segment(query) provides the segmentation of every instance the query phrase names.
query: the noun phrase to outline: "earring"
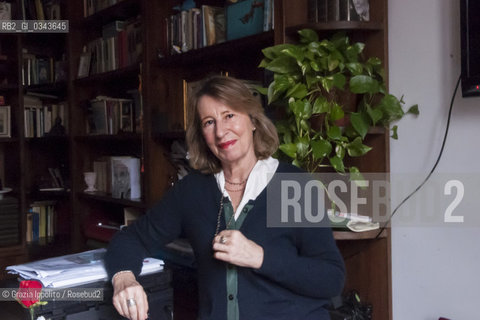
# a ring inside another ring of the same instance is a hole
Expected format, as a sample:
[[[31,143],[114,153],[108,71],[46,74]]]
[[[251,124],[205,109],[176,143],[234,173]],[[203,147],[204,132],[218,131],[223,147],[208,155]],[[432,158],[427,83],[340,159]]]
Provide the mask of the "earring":
[[[254,132],[256,130],[255,126],[252,131]]]

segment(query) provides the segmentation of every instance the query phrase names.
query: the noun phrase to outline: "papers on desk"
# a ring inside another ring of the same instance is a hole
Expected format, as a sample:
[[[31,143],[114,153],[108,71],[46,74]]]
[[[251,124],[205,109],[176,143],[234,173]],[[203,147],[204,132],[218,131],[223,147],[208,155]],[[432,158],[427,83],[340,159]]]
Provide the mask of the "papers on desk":
[[[32,279],[41,281],[44,287],[55,288],[59,288],[75,286],[91,282],[107,280],[108,276],[104,266],[103,258],[107,249],[97,249],[90,251],[47,259],[19,265],[10,266],[5,269],[13,274],[18,274],[21,278],[29,280]],[[144,258],[141,275],[156,272],[163,270],[164,262],[162,260],[151,258]]]
[[[379,229],[379,222],[372,222],[371,217],[356,214],[342,213],[328,209],[327,213],[333,228],[341,229],[356,232],[362,232]]]

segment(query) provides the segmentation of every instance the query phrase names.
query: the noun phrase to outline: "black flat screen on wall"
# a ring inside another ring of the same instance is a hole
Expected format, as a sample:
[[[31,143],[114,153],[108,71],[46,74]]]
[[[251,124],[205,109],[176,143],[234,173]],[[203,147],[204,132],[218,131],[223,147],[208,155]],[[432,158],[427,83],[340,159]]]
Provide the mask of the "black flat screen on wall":
[[[461,38],[461,69],[462,93],[463,97],[474,96],[480,96],[480,0],[462,0],[460,1]]]

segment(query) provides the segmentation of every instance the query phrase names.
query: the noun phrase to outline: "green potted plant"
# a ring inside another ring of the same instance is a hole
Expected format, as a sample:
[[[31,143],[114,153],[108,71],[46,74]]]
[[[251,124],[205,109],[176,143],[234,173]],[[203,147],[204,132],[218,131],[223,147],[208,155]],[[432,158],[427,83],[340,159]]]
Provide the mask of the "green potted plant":
[[[290,159],[292,163],[311,172],[319,171],[324,167],[330,167],[340,173],[349,172],[354,175],[359,175],[359,168],[352,166],[346,167],[344,162],[345,156],[356,157],[366,154],[372,148],[363,143],[370,127],[381,126],[388,128],[391,123],[400,119],[407,113],[418,114],[418,108],[415,104],[405,112],[402,108],[404,102],[387,92],[381,60],[377,58],[363,59],[362,52],[364,48],[364,43],[352,43],[344,33],[337,33],[329,39],[320,40],[316,32],[309,29],[299,30],[299,44],[281,44],[263,49],[264,58],[259,66],[273,72],[273,80],[268,88],[264,88],[262,93],[268,96],[268,103],[280,105],[285,114],[276,124],[280,139],[280,151]],[[393,138],[397,139],[397,125],[390,128]]]

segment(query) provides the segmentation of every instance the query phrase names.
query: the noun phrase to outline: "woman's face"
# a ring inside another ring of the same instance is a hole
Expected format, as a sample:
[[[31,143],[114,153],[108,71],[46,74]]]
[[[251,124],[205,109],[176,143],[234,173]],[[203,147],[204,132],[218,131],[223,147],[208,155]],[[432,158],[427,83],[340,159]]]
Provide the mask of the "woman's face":
[[[253,139],[253,134],[254,126],[248,114],[236,111],[219,101],[209,96],[205,95],[200,98],[198,104],[197,108],[204,138],[209,148],[216,157],[221,161],[222,165],[231,165],[235,164],[239,165],[245,160],[250,161],[255,159]]]

